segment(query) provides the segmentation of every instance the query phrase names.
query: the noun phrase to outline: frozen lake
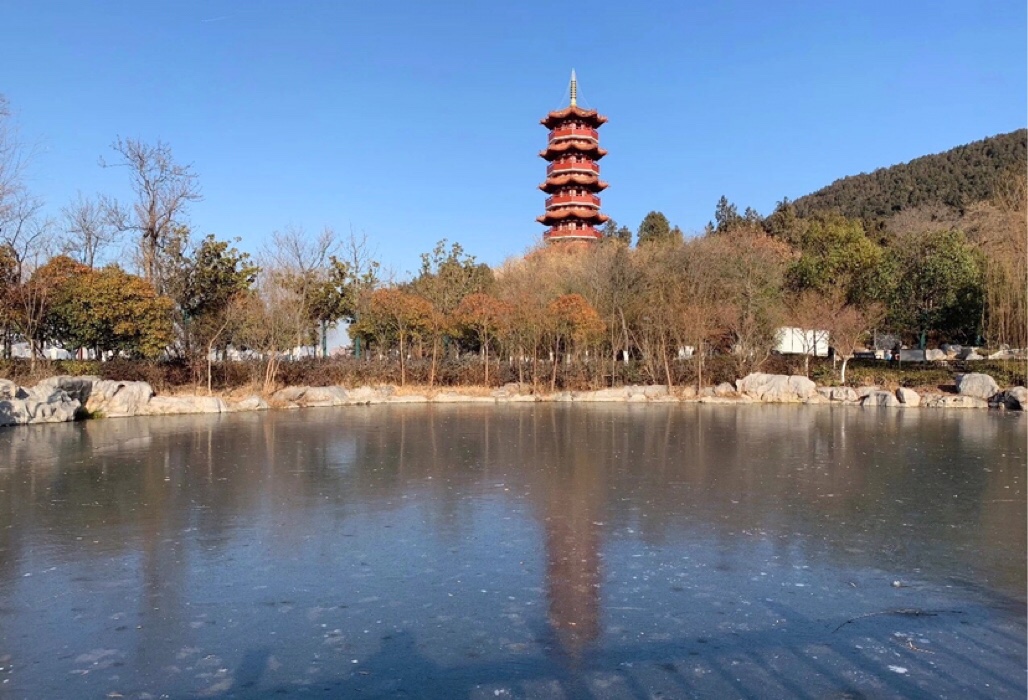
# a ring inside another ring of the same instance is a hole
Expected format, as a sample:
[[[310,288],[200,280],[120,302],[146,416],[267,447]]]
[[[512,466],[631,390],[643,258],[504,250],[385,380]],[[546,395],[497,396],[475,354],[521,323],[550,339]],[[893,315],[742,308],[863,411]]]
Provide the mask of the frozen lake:
[[[779,406],[659,406],[538,404],[501,406],[380,406],[212,416],[118,419],[0,430],[0,698],[262,698],[266,697],[597,698],[701,697],[898,698],[1024,698],[1026,693],[1026,415],[1018,413]]]

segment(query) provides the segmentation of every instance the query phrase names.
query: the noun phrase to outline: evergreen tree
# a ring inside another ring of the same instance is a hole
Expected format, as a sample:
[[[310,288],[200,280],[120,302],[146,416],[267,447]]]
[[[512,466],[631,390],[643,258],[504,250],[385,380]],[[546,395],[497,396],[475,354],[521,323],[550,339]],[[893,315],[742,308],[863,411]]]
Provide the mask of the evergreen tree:
[[[715,229],[717,233],[726,233],[737,227],[743,223],[743,219],[739,214],[736,205],[729,202],[724,195],[718,201],[715,212]]]
[[[651,211],[644,218],[638,230],[637,245],[642,245],[654,242],[670,240],[672,235],[670,223],[667,218],[663,213],[656,211]]]
[[[617,222],[613,219],[609,219],[602,229],[602,234],[605,239],[617,240],[627,245],[631,246],[632,232],[627,226],[618,226]]]

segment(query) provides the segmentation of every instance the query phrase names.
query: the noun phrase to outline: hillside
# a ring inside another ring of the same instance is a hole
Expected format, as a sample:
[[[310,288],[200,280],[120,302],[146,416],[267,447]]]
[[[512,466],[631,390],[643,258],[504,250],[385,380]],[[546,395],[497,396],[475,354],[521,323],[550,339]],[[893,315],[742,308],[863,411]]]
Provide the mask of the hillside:
[[[848,217],[867,219],[884,219],[902,210],[929,205],[942,205],[960,210],[972,203],[991,198],[1001,177],[1013,169],[1024,171],[1028,162],[1028,131],[1022,129],[1010,133],[998,135],[955,148],[939,154],[924,156],[906,163],[876,170],[872,172],[843,178],[820,190],[795,200],[796,212],[802,216],[821,211],[836,211]]]

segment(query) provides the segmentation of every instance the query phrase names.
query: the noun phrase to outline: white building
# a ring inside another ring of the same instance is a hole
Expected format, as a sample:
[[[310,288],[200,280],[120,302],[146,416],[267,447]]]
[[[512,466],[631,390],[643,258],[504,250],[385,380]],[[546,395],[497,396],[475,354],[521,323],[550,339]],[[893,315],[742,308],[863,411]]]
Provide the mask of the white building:
[[[781,354],[806,354],[821,357],[827,357],[829,348],[829,332],[825,330],[809,330],[793,327],[783,327],[778,329],[775,351]]]

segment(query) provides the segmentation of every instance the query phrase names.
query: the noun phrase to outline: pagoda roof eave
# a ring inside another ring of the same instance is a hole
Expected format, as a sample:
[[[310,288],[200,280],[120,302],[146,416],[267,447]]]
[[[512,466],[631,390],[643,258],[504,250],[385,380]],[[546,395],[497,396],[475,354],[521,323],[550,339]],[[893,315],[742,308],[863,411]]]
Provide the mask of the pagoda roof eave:
[[[608,216],[592,209],[576,208],[551,211],[546,213],[536,219],[539,223],[548,225],[568,219],[578,219],[602,224],[609,220]]]
[[[577,106],[570,106],[565,109],[549,112],[545,118],[539,121],[543,126],[552,129],[564,121],[573,117],[588,123],[595,128],[608,121],[606,117],[600,114],[595,110],[587,110]]]
[[[607,188],[608,184],[594,175],[574,174],[555,176],[550,177],[543,183],[537,187],[548,194],[551,190],[571,184],[579,185],[590,189],[594,191],[599,191]]]
[[[549,161],[555,159],[564,154],[570,151],[588,154],[595,160],[599,160],[608,154],[608,151],[600,147],[594,142],[587,141],[583,142],[565,141],[565,142],[549,144],[545,150],[539,152],[539,156]]]

